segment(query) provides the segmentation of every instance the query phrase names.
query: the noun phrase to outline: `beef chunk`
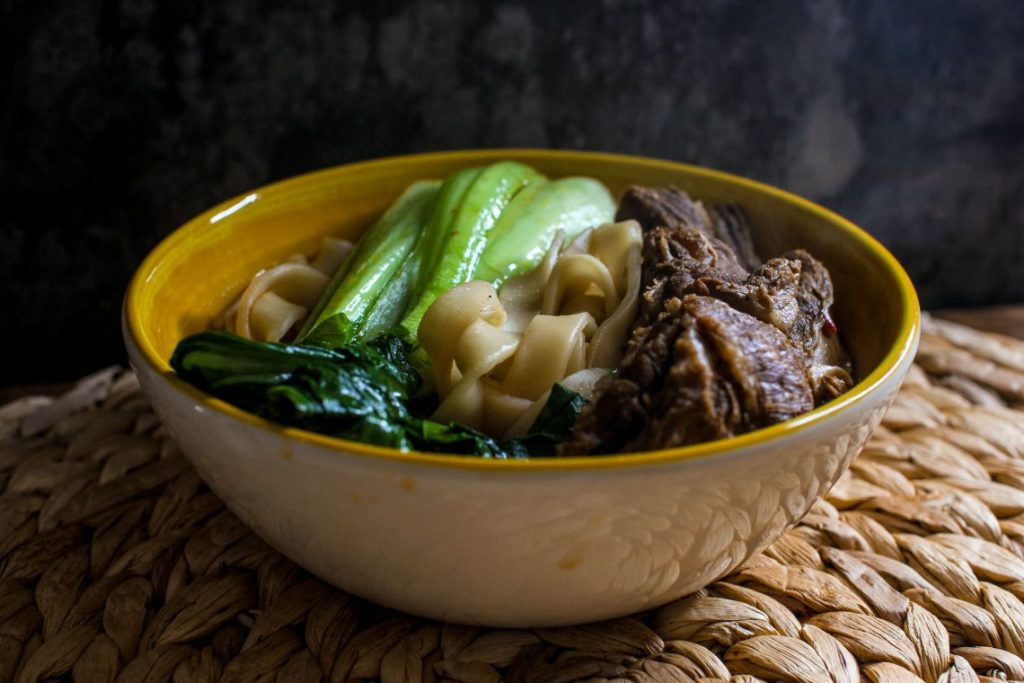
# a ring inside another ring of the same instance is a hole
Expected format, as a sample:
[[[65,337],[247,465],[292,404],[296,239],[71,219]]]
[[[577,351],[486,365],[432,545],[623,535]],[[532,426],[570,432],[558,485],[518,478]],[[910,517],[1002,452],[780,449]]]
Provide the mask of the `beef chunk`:
[[[654,325],[639,329],[617,375],[601,395],[582,412],[575,430],[560,450],[567,454],[607,453],[625,450],[673,447],[731,436],[782,421],[811,409],[814,404],[800,349],[775,328],[710,297],[691,295],[670,299]]]
[[[761,261],[755,250],[748,221],[745,214],[739,206],[734,204],[710,207],[709,212],[712,218],[715,233],[721,240],[730,245],[741,263],[748,269],[755,269]]]
[[[709,350],[696,321],[690,318],[675,342],[675,362],[668,370],[664,386],[659,393],[651,395],[650,421],[627,442],[626,450],[658,448],[663,444],[687,444],[713,440],[725,437],[735,432],[743,422],[743,410],[737,388],[724,374],[716,371],[717,359]]]
[[[645,232],[643,240],[642,296],[639,324],[648,324],[655,319],[662,310],[664,301],[671,298],[680,298],[694,291],[695,283],[702,278],[729,283],[741,283],[747,278],[747,272],[737,260],[733,251],[722,242],[698,230],[656,227]]]
[[[616,215],[616,221],[634,219],[646,230],[662,227],[675,231],[696,230],[726,246],[733,252],[733,259],[749,270],[761,263],[754,250],[748,223],[741,209],[734,205],[706,208],[701,202],[692,200],[686,193],[676,188],[656,188],[633,186],[628,189],[623,196]]]
[[[831,309],[834,299],[834,291],[830,276],[824,265],[804,250],[795,250],[782,257],[801,263],[801,273],[797,295],[798,315],[788,335],[802,346],[809,359],[809,372],[817,406],[842,394],[853,386],[853,363],[837,336],[838,329],[831,317]]]
[[[786,254],[782,257],[801,264],[799,284],[796,294],[799,313],[793,321],[791,331],[787,332],[791,338],[798,341],[808,353],[813,355],[824,329],[835,329],[829,314],[834,299],[832,282],[826,268],[806,251],[798,250]]]
[[[704,278],[700,284],[701,293],[722,300],[731,306],[775,327],[789,336],[789,332],[800,313],[797,297],[802,266],[800,262],[787,259],[771,259],[740,282]]]
[[[708,294],[779,329],[803,351],[816,401],[819,405],[843,393],[852,386],[852,363],[835,336],[836,328],[829,315],[833,299],[833,288],[828,272],[822,264],[803,250],[797,250],[766,262],[741,283],[705,279],[692,290],[700,294],[702,286]]]
[[[717,359],[717,370],[737,386],[741,400],[742,414],[730,429],[731,434],[777,423],[808,411],[814,407],[804,372],[801,350],[777,329],[710,297],[688,296],[683,301],[683,309],[693,320],[708,357]]]
[[[830,276],[824,265],[804,250],[796,250],[785,254],[781,258],[800,265],[800,277],[795,294],[797,314],[782,331],[803,349],[808,363],[808,371],[817,406],[842,394],[853,386],[853,363],[838,339],[836,326],[831,317],[830,311],[834,300],[834,291]]]
[[[662,227],[655,227],[645,232],[643,242],[644,283],[649,284],[657,279],[685,271],[687,275],[693,278],[710,275],[733,281],[739,281],[747,277],[748,271],[737,259],[734,251],[725,243],[696,229],[677,229]]]
[[[678,446],[731,436],[786,420],[840,395],[852,386],[852,364],[838,340],[829,312],[834,297],[828,270],[805,251],[797,250],[759,265],[741,211],[731,207],[705,207],[678,190],[633,187],[624,195],[616,219],[635,219],[644,227],[641,306],[616,375],[580,414],[573,433],[560,449],[562,454],[591,454]]]
[[[652,410],[651,424],[626,446],[628,450],[660,448],[670,445],[683,445],[732,436],[788,419],[814,408],[800,351],[776,329],[715,299],[690,295],[683,300],[682,307],[689,323],[675,343],[675,362]]]
[[[599,396],[581,411],[569,440],[560,447],[563,454],[613,453],[622,450],[626,443],[642,432],[648,424],[652,396],[661,390],[674,358],[674,344],[688,322],[678,312],[678,306],[670,304],[671,310],[664,311],[652,325],[634,327],[623,358],[613,379],[605,385]]]
[[[809,356],[813,354],[819,333],[827,320],[827,312],[832,303],[832,288],[828,273],[820,263],[804,251],[795,251],[782,257],[771,259],[757,269],[741,282],[706,279],[702,284],[708,295],[718,298],[734,307],[776,327],[801,346]]]
[[[635,220],[646,230],[658,227],[666,227],[674,230],[685,229],[698,229],[710,236],[714,236],[711,217],[701,203],[693,201],[686,193],[673,187],[663,188],[632,186],[624,193],[615,217],[616,221]]]

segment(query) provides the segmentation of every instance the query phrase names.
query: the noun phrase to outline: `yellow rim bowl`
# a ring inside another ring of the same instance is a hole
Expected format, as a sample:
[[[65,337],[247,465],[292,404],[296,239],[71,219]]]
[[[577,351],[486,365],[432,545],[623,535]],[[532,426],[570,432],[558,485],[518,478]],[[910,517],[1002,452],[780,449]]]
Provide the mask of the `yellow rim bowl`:
[[[302,175],[256,189],[215,206],[183,225],[160,243],[143,261],[129,284],[124,305],[124,326],[141,359],[197,402],[246,423],[298,440],[357,454],[443,467],[493,471],[584,470],[633,467],[709,457],[799,432],[820,423],[862,399],[887,379],[913,350],[920,323],[919,305],[913,285],[898,261],[869,234],[838,215],[810,201],[765,184],[718,171],[668,161],[608,153],[523,149],[496,149],[407,155],[351,164]],[[617,198],[629,184],[674,185],[707,202],[738,202],[748,214],[759,252],[764,259],[794,248],[805,248],[824,262],[832,274],[836,289],[835,320],[856,362],[860,381],[845,395],[810,412],[777,425],[727,439],[679,448],[604,456],[508,460],[402,451],[322,435],[273,423],[212,397],[175,377],[167,361],[179,339],[207,328],[209,321],[238,296],[254,273],[295,253],[313,253],[325,234],[354,240],[412,180],[438,178],[462,167],[488,164],[505,158],[524,162],[550,176],[587,175],[605,182]]]

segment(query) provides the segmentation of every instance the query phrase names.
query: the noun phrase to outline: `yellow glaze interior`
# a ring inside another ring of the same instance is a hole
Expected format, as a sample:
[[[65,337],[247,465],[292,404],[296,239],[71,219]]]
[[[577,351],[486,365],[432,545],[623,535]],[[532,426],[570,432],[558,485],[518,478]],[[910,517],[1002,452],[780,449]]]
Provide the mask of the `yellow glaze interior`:
[[[919,306],[911,281],[894,257],[865,231],[815,203],[755,181],[698,167],[660,160],[604,153],[521,149],[501,149],[412,155],[351,164],[304,175],[263,187],[223,203],[189,221],[159,244],[142,263],[129,285],[124,310],[126,329],[146,361],[195,400],[244,421],[301,440],[363,454],[459,468],[518,470],[571,470],[634,466],[708,456],[790,434],[822,421],[874,390],[911,350],[919,324]],[[438,178],[465,166],[486,164],[511,158],[531,165],[550,176],[587,175],[605,182],[617,197],[629,184],[674,185],[707,202],[739,202],[750,217],[760,255],[767,258],[795,248],[805,248],[828,266],[836,286],[835,320],[856,361],[860,382],[844,396],[803,416],[738,437],[681,448],[615,456],[502,460],[397,451],[276,425],[209,396],[172,376],[168,360],[179,339],[206,328],[210,320],[235,298],[256,271],[298,252],[313,253],[327,233],[353,240],[414,179]]]

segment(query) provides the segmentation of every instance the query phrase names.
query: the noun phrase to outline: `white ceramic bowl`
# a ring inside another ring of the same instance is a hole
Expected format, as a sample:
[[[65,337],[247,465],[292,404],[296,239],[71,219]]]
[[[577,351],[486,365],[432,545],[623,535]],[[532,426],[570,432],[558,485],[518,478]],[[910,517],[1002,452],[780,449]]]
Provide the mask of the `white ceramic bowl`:
[[[461,623],[516,627],[577,623],[622,615],[668,602],[721,577],[794,524],[838,479],[878,424],[912,362],[918,336],[919,310],[911,282],[892,256],[861,230],[819,206],[767,186],[713,171],[668,162],[605,154],[527,150],[495,150],[400,157],[333,168],[262,188],[208,210],[168,237],[146,258],[129,287],[124,310],[124,334],[130,358],[148,398],[200,474],[233,511],[276,549],[322,578],[359,596],[414,614]],[[707,201],[740,201],[750,216],[762,255],[802,246],[825,261],[838,289],[835,317],[858,366],[861,382],[842,398],[786,423],[731,439],[684,448],[619,456],[511,461],[399,452],[278,426],[216,400],[172,376],[167,361],[177,340],[200,329],[240,291],[253,272],[296,251],[311,251],[324,233],[353,237],[411,181],[505,158],[518,159],[554,176],[573,174],[596,176],[617,192],[628,184],[674,184]]]

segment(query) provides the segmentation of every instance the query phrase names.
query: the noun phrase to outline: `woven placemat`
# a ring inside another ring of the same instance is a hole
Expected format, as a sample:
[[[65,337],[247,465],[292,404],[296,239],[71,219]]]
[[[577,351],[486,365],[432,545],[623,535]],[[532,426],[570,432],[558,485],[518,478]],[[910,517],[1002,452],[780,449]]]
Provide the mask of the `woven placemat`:
[[[744,681],[919,681],[1024,680],[1024,343],[928,318],[917,364],[879,431],[839,484],[797,527],[730,576],[700,592],[650,612],[587,626],[533,630],[494,630],[443,625],[395,613],[330,588],[269,548],[229,513],[190,468],[141,395],[133,373],[112,368],[87,378],[58,399],[28,396],[0,409],[0,681],[350,681]]]

